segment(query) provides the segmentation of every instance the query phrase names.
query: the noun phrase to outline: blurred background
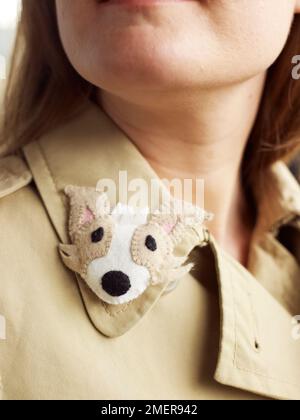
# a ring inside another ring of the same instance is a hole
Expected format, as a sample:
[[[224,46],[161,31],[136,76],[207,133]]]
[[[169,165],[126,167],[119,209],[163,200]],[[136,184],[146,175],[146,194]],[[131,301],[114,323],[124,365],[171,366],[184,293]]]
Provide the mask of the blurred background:
[[[10,55],[14,39],[16,27],[18,21],[18,17],[20,12],[20,0],[0,0],[0,89],[3,90],[7,74],[8,66],[8,62]]]

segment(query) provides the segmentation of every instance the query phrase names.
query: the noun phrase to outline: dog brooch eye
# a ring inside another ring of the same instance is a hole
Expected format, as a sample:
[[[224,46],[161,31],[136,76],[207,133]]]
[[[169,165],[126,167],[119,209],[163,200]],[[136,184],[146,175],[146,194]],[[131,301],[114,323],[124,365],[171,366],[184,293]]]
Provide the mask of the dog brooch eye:
[[[92,232],[91,236],[91,240],[93,243],[97,243],[101,241],[103,239],[104,233],[104,229],[101,227],[99,228],[93,232]]]
[[[145,246],[151,251],[153,252],[157,250],[157,244],[155,239],[150,235],[149,234],[146,238],[145,242]]]

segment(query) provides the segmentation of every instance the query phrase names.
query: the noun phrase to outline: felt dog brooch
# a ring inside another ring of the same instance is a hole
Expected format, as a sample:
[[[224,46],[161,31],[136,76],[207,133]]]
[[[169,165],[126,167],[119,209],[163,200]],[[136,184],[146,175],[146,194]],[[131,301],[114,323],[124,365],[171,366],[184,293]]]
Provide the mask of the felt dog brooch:
[[[130,301],[141,295],[148,286],[179,278],[191,270],[192,264],[185,264],[186,258],[176,257],[173,250],[181,240],[189,227],[203,222],[212,216],[202,210],[190,212],[186,215],[164,210],[159,210],[151,214],[147,209],[139,210],[129,206],[119,204],[112,209],[106,193],[98,191],[94,188],[71,186],[66,186],[65,193],[69,198],[70,205],[69,224],[69,234],[72,244],[59,244],[60,254],[65,265],[70,269],[78,273],[96,295],[102,300],[110,304],[122,304]]]

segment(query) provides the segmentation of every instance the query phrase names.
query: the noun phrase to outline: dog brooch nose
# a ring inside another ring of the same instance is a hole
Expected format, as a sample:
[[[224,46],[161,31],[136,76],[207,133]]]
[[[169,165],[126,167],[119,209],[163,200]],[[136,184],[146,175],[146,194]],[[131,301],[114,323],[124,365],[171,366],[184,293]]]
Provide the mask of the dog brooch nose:
[[[126,274],[120,271],[110,271],[103,275],[103,276],[101,280],[102,282],[102,289],[110,295],[116,297],[124,295],[129,290],[131,286],[129,278]]]

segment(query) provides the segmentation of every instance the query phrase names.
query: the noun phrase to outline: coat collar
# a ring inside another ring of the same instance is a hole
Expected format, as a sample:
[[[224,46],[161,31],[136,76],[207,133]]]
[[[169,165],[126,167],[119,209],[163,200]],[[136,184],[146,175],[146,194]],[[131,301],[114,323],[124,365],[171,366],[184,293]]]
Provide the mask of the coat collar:
[[[149,165],[136,148],[108,116],[97,107],[89,104],[87,110],[79,116],[62,127],[36,141],[24,146],[23,151],[40,194],[60,241],[64,243],[69,243],[68,230],[68,204],[64,192],[64,187],[70,184],[81,186],[95,187],[100,179],[111,179],[118,187],[120,171],[126,171],[127,181],[129,187],[132,180],[141,179],[150,186],[154,179],[163,191],[163,184]],[[103,334],[109,337],[120,336],[133,327],[151,308],[168,289],[169,282],[150,287],[138,298],[126,304],[118,305],[108,305],[97,298],[80,278],[76,275],[81,295],[90,318],[96,328]],[[205,241],[205,232],[200,226],[198,230],[191,229],[186,240],[179,251],[182,256],[188,255],[193,248]],[[110,196],[112,204],[116,204],[116,197]],[[117,195],[117,201],[122,201],[121,197]],[[155,207],[160,204],[150,203]]]
[[[300,398],[300,378],[294,378],[294,367],[298,362],[300,355],[300,348],[294,343],[289,343],[286,348],[287,368],[294,380],[287,380],[281,372],[276,372],[276,366],[281,366],[280,353],[274,365],[274,356],[270,357],[270,351],[282,343],[275,337],[272,343],[264,342],[264,332],[269,321],[266,317],[271,313],[275,313],[274,321],[288,332],[290,325],[290,316],[274,301],[249,272],[242,267],[222,250],[211,235],[206,236],[207,232],[200,228],[190,231],[179,252],[183,255],[188,254],[195,246],[204,244],[208,241],[213,251],[220,293],[221,329],[219,359],[215,377],[218,382],[268,396],[282,398]],[[104,112],[94,105],[88,105],[88,109],[78,117],[36,141],[22,148],[37,187],[60,241],[68,243],[67,224],[68,216],[66,198],[63,192],[65,185],[72,184],[83,186],[95,186],[99,179],[108,177],[118,182],[119,170],[127,170],[128,181],[139,178],[149,182],[158,177],[150,166],[126,136]],[[116,337],[125,333],[140,321],[158,301],[167,288],[168,284],[148,288],[144,294],[129,305],[122,305],[115,308],[102,304],[81,280],[77,278],[79,289],[89,317],[94,326],[103,334],[109,337]],[[300,216],[299,188],[283,164],[279,163],[271,168],[268,178],[270,182],[259,193],[259,217],[258,224],[260,233],[296,215]]]

